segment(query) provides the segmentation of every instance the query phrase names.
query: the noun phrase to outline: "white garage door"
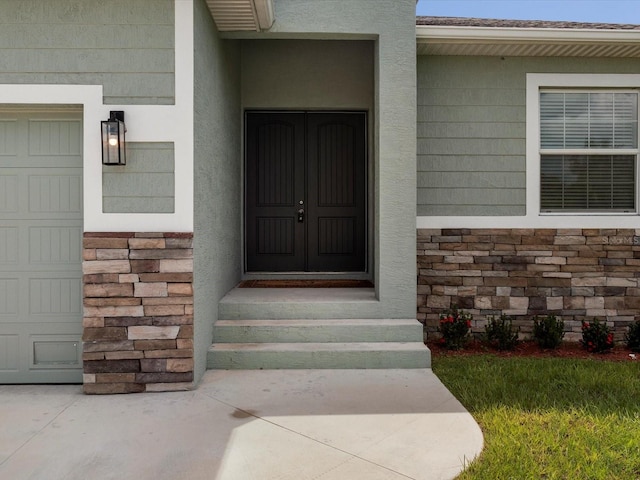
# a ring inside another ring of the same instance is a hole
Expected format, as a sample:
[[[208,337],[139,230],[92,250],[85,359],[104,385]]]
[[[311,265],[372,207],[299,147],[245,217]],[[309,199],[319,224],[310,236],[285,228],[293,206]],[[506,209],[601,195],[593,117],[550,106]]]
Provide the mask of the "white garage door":
[[[77,111],[27,111],[0,107],[0,383],[73,383],[82,381],[82,271],[81,266],[82,234],[82,114]]]

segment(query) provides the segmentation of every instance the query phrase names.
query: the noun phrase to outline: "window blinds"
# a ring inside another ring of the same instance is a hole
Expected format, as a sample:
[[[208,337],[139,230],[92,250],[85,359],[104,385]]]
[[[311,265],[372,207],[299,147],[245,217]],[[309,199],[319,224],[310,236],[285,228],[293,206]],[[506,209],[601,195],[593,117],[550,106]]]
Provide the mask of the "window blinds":
[[[549,212],[556,211],[608,211],[631,212],[635,210],[635,171],[636,157],[631,155],[541,155],[541,210]]]
[[[631,92],[541,92],[540,97],[541,200],[541,211],[595,212],[602,211],[633,212],[636,208],[636,164],[638,141],[638,94]]]
[[[569,93],[543,92],[540,99],[541,149],[620,149],[637,148],[638,116],[637,93]]]

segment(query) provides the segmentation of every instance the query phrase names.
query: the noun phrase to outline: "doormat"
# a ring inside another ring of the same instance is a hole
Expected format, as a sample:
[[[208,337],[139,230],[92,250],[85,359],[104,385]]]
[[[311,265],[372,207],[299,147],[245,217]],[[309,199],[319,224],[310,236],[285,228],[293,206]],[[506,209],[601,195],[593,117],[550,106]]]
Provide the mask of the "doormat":
[[[292,280],[282,279],[278,280],[269,279],[271,280],[246,280],[241,282],[237,288],[373,288],[373,283],[367,280]]]

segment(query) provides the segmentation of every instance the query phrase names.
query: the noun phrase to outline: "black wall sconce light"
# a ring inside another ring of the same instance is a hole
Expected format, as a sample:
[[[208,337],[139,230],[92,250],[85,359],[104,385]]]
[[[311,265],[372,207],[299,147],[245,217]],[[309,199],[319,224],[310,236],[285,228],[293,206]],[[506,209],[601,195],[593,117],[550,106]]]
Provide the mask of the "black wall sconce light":
[[[102,141],[102,161],[103,165],[126,165],[125,146],[125,135],[126,129],[124,121],[124,111],[111,111],[109,120],[101,121]]]

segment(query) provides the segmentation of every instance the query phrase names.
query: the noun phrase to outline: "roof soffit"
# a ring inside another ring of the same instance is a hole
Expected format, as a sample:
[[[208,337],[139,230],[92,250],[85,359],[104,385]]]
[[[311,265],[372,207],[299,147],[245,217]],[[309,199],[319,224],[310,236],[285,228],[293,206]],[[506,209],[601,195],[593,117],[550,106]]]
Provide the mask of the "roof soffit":
[[[460,55],[483,56],[553,56],[598,57],[640,58],[640,29],[579,29],[557,28],[531,28],[417,25],[416,30],[418,55]]]
[[[236,31],[260,31],[269,29],[272,25],[274,21],[274,15],[273,0],[206,0],[207,5],[219,31],[223,32]]]

